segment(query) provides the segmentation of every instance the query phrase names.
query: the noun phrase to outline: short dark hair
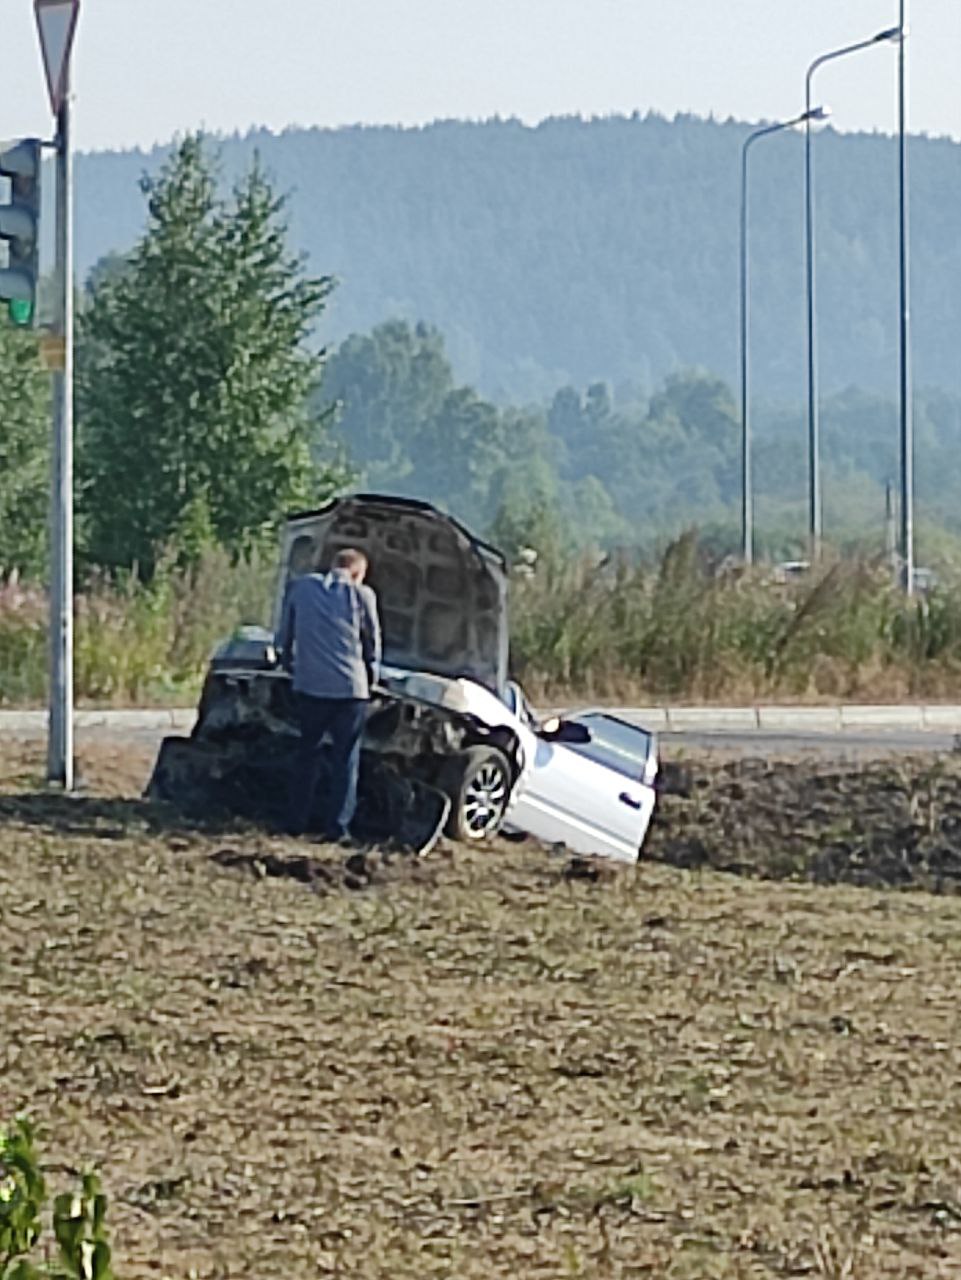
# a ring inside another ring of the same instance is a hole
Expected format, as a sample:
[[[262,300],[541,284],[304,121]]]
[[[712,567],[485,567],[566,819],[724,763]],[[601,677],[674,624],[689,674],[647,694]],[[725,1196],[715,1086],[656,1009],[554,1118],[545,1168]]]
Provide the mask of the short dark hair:
[[[366,571],[368,567],[368,557],[361,551],[354,548],[342,548],[336,552],[333,562],[334,568],[347,570],[351,572],[358,571]]]

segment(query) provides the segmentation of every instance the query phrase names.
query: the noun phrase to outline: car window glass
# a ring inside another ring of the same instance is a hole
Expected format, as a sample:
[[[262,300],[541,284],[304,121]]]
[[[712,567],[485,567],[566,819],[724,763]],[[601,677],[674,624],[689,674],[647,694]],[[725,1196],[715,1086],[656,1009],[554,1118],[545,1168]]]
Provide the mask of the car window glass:
[[[506,686],[504,694],[504,702],[523,724],[531,725],[535,722],[535,718],[520,686],[515,681],[509,681]]]
[[[588,727],[591,733],[591,741],[583,744],[565,744],[568,749],[593,760],[634,780],[643,780],[651,747],[651,736],[647,731],[611,716],[597,713],[589,713],[570,717]]]

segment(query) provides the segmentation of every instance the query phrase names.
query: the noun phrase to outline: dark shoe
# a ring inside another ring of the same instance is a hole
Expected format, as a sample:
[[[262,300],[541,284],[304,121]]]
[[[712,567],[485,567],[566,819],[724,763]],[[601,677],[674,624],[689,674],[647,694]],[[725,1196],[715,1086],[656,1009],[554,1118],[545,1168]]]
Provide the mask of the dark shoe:
[[[356,843],[348,833],[324,833],[313,837],[315,843],[322,844],[343,849],[350,849],[356,847]]]

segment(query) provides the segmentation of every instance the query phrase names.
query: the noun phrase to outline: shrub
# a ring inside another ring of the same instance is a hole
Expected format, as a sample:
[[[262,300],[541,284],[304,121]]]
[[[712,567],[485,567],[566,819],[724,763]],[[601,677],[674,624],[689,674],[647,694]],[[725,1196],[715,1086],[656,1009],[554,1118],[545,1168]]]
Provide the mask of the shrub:
[[[56,1260],[49,1260],[50,1249],[43,1240],[43,1220],[47,1202],[47,1190],[34,1143],[34,1130],[29,1120],[20,1117],[7,1131],[0,1130],[0,1280],[112,1280],[111,1253],[104,1226],[107,1201],[94,1174],[83,1174],[79,1190],[58,1195],[53,1202],[50,1225],[56,1248]]]

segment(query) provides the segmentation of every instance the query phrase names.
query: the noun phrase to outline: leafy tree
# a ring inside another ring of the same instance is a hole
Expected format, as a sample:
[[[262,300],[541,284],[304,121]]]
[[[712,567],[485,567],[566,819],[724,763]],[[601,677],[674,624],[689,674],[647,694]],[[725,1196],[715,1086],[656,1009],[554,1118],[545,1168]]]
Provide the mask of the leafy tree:
[[[456,388],[447,395],[436,413],[423,422],[411,442],[412,473],[420,490],[452,509],[469,523],[483,524],[488,511],[488,501],[492,477],[503,464],[505,458],[501,416],[496,406],[482,399],[470,387]]]
[[[322,393],[324,400],[337,406],[338,433],[365,486],[376,490],[385,485],[395,487],[411,474],[412,464],[409,453],[411,441],[424,422],[432,420],[456,385],[440,332],[424,323],[413,326],[402,320],[392,320],[376,327],[369,335],[354,334],[347,338],[330,358],[325,373]]]
[[[33,575],[41,574],[46,558],[46,531],[50,418],[49,381],[38,359],[36,340],[31,334],[14,329],[4,320],[0,320],[0,574],[14,570]]]
[[[666,379],[663,388],[652,397],[648,413],[651,418],[664,418],[672,414],[685,428],[721,448],[731,445],[737,437],[738,410],[731,390],[721,378],[700,369],[691,369],[670,374]]]
[[[587,475],[564,494],[565,526],[573,532],[578,544],[584,546],[598,546],[629,545],[638,541],[637,530],[622,516],[617,511],[609,492],[596,476]]]
[[[127,269],[129,264],[127,256],[118,252],[111,251],[95,262],[86,277],[83,301],[92,298],[101,286],[111,282],[116,282],[124,273]]]
[[[141,181],[149,213],[146,233],[123,263],[107,263],[94,283],[83,323],[78,385],[81,504],[88,530],[88,555],[106,567],[136,566],[149,578],[163,549],[173,545],[190,561],[201,532],[237,554],[250,551],[285,510],[329,492],[337,477],[312,463],[310,441],[322,429],[311,421],[306,403],[320,375],[321,361],[305,344],[332,288],[332,279],[308,277],[302,260],[288,250],[283,198],[276,195],[256,160],[227,199],[219,194],[215,165],[200,136],[189,136],[178,145],[157,178]]]
[[[567,549],[561,529],[558,510],[540,495],[535,495],[530,501],[511,494],[498,510],[488,532],[489,539],[513,562],[526,553],[534,552],[538,564],[554,564]]]
[[[534,551],[540,563],[551,563],[559,559],[563,552],[571,550],[574,544],[562,524],[557,481],[551,467],[543,457],[535,457],[520,468],[505,468],[497,480],[493,496],[496,503],[496,512],[488,530],[488,537],[513,561],[522,551]]]
[[[322,390],[325,398],[335,397],[338,405],[337,435],[365,485],[432,500],[475,526],[485,527],[498,508],[497,492],[504,471],[522,469],[547,443],[542,416],[498,407],[469,387],[456,385],[441,335],[429,326],[396,320],[377,327],[370,335],[351,335],[329,359]]]

